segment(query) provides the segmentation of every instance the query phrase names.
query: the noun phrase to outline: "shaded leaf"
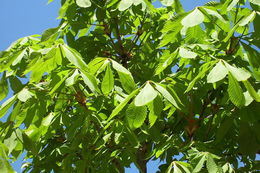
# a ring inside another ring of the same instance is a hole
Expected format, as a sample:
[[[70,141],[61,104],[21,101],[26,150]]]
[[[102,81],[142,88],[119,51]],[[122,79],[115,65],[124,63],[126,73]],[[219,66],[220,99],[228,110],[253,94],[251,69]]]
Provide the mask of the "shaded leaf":
[[[122,101],[112,112],[108,120],[108,121],[110,120],[118,114],[126,105],[139,91],[141,89],[139,88],[135,90]]]
[[[237,81],[229,71],[229,80],[228,91],[229,97],[232,103],[238,107],[241,107],[245,104],[245,100],[242,89]]]
[[[104,76],[103,80],[101,84],[101,89],[102,91],[105,95],[110,93],[114,87],[114,78],[113,73],[109,64],[106,69],[106,72]]]
[[[126,111],[126,117],[130,128],[133,129],[141,127],[144,122],[146,118],[147,113],[147,109],[146,106],[136,106],[132,103],[133,104],[130,104]]]

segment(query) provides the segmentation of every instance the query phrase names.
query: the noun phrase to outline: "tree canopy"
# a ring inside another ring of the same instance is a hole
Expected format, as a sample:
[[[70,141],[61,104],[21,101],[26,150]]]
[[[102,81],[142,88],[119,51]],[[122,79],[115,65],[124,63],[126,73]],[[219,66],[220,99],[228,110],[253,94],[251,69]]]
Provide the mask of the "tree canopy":
[[[25,160],[30,159],[23,166],[25,172],[76,172],[80,173],[105,172],[124,172],[124,168],[134,163],[141,173],[147,173],[147,163],[151,160],[161,160],[160,172],[175,173],[206,172],[215,173],[260,171],[260,163],[255,159],[260,150],[260,66],[259,49],[260,43],[258,30],[260,27],[259,0],[229,0],[211,1],[190,11],[185,11],[180,0],[161,0],[161,7],[155,7],[152,0],[61,0],[61,7],[59,12],[60,26],[45,30],[42,35],[33,35],[19,39],[8,48],[0,53],[0,101],[6,98],[9,92],[13,90],[13,96],[7,99],[0,107],[0,117],[8,116],[7,121],[0,121],[0,166],[1,172],[14,172],[8,161],[15,161],[22,153],[26,153]]]

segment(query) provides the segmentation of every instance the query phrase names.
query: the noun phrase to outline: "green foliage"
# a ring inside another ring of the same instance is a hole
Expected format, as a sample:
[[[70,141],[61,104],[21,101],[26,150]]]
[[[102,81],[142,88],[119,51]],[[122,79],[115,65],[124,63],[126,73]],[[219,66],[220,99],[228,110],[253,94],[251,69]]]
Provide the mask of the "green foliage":
[[[156,159],[162,160],[158,172],[178,173],[205,172],[215,173],[238,172],[255,172],[259,170],[259,162],[254,158],[260,151],[259,119],[260,105],[260,82],[259,35],[259,1],[249,0],[250,8],[244,6],[247,1],[231,0],[217,2],[211,1],[188,12],[184,10],[180,0],[161,0],[162,7],[155,7],[151,0],[62,0],[58,18],[61,20],[59,27],[47,29],[41,36],[35,35],[19,39],[6,50],[0,53],[0,70],[1,74],[0,85],[0,118],[5,116],[6,121],[0,121],[0,172],[14,172],[8,161],[16,161],[24,152],[30,161],[24,164],[24,172],[122,172],[133,163],[143,173],[147,172],[146,164],[151,160]],[[7,98],[8,93],[14,93],[11,97]],[[238,166],[238,159],[244,166]]]

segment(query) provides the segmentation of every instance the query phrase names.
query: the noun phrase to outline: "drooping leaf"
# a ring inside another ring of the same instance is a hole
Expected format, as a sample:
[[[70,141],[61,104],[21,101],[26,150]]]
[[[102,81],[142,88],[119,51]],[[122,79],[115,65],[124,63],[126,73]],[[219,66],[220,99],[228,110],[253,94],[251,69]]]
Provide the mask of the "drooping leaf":
[[[91,6],[91,1],[89,0],[76,0],[77,5],[80,7],[86,8]]]
[[[228,76],[229,78],[228,92],[230,100],[232,101],[232,103],[238,107],[242,107],[245,103],[245,100],[242,89],[239,84],[237,80],[233,77],[233,75],[229,72]]]
[[[158,119],[160,115],[163,110],[163,106],[164,106],[162,101],[160,97],[161,96],[157,96],[154,100],[147,105],[149,110],[149,116],[148,114],[149,124],[151,128],[155,123],[157,119]]]
[[[119,11],[124,11],[130,7],[132,6],[133,2],[133,0],[121,0],[118,7]]]
[[[8,94],[8,83],[6,78],[6,74],[5,76],[6,73],[3,73],[2,77],[0,81],[0,101],[4,99]]]
[[[162,5],[167,6],[171,6],[174,2],[174,0],[161,0]]]
[[[97,84],[96,78],[89,73],[88,73],[84,71],[80,71],[81,76],[83,79],[84,83],[88,86],[91,91],[95,93],[96,92],[100,92],[100,91]]]
[[[239,23],[239,26],[244,26],[250,23],[254,18],[256,14],[255,10],[254,12],[253,10],[248,16],[243,18]]]
[[[214,83],[219,81],[223,79],[228,73],[228,71],[226,67],[221,60],[216,64],[216,65],[210,72],[207,77],[207,82],[210,83]]]
[[[20,101],[25,102],[33,96],[31,92],[26,88],[22,89],[17,95],[17,97]]]
[[[241,68],[237,68],[228,64],[229,63],[225,62],[225,65],[229,72],[235,77],[237,81],[242,81],[246,80],[251,76],[250,73]]]
[[[203,167],[206,160],[206,155],[202,155],[199,159],[199,160],[193,171],[195,173],[196,173],[200,172]]]
[[[8,157],[5,151],[5,147],[6,148],[4,144],[3,145],[1,141],[0,146],[0,158],[1,156],[0,163],[0,167],[2,172],[5,173],[15,173],[15,171],[11,168],[13,167],[9,164],[8,159]]]
[[[211,154],[208,154],[207,157],[207,164],[206,164],[208,172],[210,173],[214,173],[218,172],[218,168],[217,165],[214,160],[211,156]]]
[[[54,28],[50,28],[44,31],[41,38],[41,42],[42,42],[46,41],[50,39],[55,40],[58,35],[58,30],[59,32],[60,27],[56,27]]]
[[[66,86],[70,86],[75,84],[76,79],[80,74],[78,70],[79,69],[76,69],[73,74],[69,77],[67,78],[65,82]]]
[[[71,48],[66,45],[63,45],[61,46],[65,57],[74,65],[80,69],[84,71],[87,71],[88,69],[87,65],[83,60],[80,54]]]
[[[246,80],[247,81],[243,81],[243,82],[249,93],[252,98],[258,102],[260,102],[260,95],[258,94],[250,83],[250,82]]]
[[[115,61],[112,61],[112,66],[117,72],[119,76],[120,80],[121,83],[124,89],[129,93],[130,93],[136,88],[134,80],[130,72],[125,68],[121,65]]]
[[[226,23],[226,20],[216,11],[212,9],[205,7],[202,8],[208,13],[208,14],[213,16],[217,18],[224,23]]]
[[[103,93],[104,94],[106,95],[110,93],[114,87],[114,78],[113,73],[109,64],[106,69],[106,72],[104,76],[103,80],[101,84],[101,89]]]
[[[179,55],[183,58],[188,58],[193,59],[197,57],[197,53],[194,52],[182,47],[180,47],[179,50]]]
[[[115,117],[126,105],[139,91],[141,89],[139,88],[135,90],[122,101],[112,112],[108,120],[108,121]]]
[[[147,109],[146,106],[136,106],[132,103],[133,104],[130,104],[126,111],[126,117],[130,128],[133,129],[141,127],[144,122],[146,118],[147,113]]]
[[[157,96],[157,91],[153,88],[149,82],[147,82],[145,86],[141,89],[140,93],[136,96],[135,101],[135,106],[143,106],[149,103],[154,100]]]
[[[12,63],[13,66],[17,65],[22,59],[26,54],[27,52],[27,50],[25,49],[21,51],[16,54],[15,57],[14,61]]]
[[[156,90],[158,90],[166,100],[167,100],[175,107],[179,109],[180,109],[177,103],[172,96],[167,90],[168,89],[166,89],[162,86],[156,83],[155,82],[155,86]]]
[[[204,20],[204,14],[198,9],[200,8],[195,8],[195,10],[194,10],[184,18],[183,19],[181,22],[182,25],[186,27],[192,27],[202,23]]]
[[[17,95],[15,95],[13,96],[4,102],[0,107],[0,118],[2,118],[7,112],[11,107],[13,104],[17,99]]]

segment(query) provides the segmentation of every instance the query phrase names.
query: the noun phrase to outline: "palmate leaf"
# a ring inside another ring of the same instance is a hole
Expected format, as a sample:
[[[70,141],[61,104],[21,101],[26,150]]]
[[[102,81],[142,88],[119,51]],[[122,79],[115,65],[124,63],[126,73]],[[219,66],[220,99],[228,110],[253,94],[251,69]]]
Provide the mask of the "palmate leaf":
[[[245,103],[245,99],[243,93],[243,91],[238,82],[230,72],[229,71],[228,78],[229,76],[229,80],[228,91],[229,97],[232,103],[238,107],[242,107]]]
[[[126,111],[126,118],[130,128],[133,129],[141,127],[144,122],[146,118],[147,113],[147,109],[146,106],[135,106],[133,102],[132,104],[130,104]]]
[[[148,80],[145,86],[141,89],[140,93],[136,96],[135,101],[135,106],[142,106],[146,105],[152,101],[156,98],[158,93],[157,92],[151,85]]]

